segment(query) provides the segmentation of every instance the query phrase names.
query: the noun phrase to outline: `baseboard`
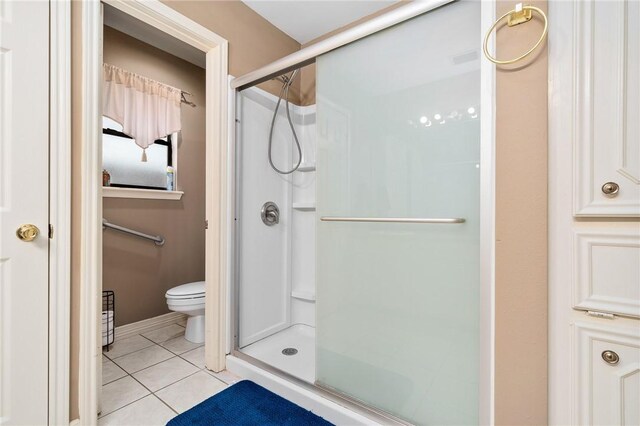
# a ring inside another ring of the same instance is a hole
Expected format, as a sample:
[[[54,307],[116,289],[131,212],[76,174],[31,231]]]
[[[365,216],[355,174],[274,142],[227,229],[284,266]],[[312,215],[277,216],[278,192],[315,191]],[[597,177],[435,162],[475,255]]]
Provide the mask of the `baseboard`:
[[[171,312],[159,316],[128,324],[120,326],[115,328],[115,338],[118,340],[144,333],[169,325],[177,323],[181,325],[185,324],[187,319],[187,315],[177,312]]]

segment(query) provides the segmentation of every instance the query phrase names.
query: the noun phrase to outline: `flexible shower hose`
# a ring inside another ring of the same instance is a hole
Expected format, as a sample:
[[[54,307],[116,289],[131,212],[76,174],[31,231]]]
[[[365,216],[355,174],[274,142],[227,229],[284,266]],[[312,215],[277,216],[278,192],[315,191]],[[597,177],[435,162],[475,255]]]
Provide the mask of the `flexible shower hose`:
[[[288,99],[289,89],[299,70],[295,70],[285,81],[281,90],[279,98],[276,105],[270,127],[268,147],[268,157],[269,163],[273,170],[280,174],[286,175],[292,173],[298,169],[302,160],[302,151],[290,114],[289,100]],[[275,123],[280,104],[284,95],[285,107],[287,119],[292,132],[298,153],[298,160],[296,165],[291,170],[285,171],[278,169],[274,164],[272,158],[272,142]]]

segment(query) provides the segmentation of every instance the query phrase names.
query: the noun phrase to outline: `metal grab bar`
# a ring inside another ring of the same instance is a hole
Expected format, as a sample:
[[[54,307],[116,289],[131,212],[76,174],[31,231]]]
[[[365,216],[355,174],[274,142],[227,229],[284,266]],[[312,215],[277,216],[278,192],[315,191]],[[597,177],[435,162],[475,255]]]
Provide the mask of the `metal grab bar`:
[[[161,246],[165,244],[165,239],[161,236],[156,236],[150,235],[121,226],[115,224],[109,223],[106,219],[102,219],[103,228],[108,228],[113,229],[118,231],[136,236],[153,241],[154,241],[156,245]]]
[[[422,223],[445,224],[452,224],[465,223],[467,219],[461,218],[379,218],[371,217],[373,218],[365,217],[341,217],[325,216],[320,218],[321,221],[336,222],[371,222],[394,223]]]

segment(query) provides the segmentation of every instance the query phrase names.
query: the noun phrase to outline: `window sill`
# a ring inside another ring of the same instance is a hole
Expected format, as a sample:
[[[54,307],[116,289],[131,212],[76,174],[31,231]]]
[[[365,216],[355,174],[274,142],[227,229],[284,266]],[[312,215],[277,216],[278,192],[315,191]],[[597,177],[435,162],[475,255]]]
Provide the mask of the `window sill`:
[[[103,198],[122,198],[145,199],[174,200],[180,200],[184,192],[182,191],[169,191],[145,189],[112,187],[102,187],[102,194]]]

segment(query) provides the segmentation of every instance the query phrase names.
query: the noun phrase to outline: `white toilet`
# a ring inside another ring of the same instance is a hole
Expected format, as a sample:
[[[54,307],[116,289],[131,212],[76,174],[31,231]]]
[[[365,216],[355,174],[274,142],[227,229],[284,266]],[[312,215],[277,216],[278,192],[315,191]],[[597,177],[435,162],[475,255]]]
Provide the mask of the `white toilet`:
[[[165,295],[166,296],[168,308],[173,311],[183,313],[189,316],[187,322],[185,333],[185,338],[189,341],[195,343],[204,343],[205,327],[204,319],[205,307],[205,281],[200,281],[181,285],[168,290]]]

